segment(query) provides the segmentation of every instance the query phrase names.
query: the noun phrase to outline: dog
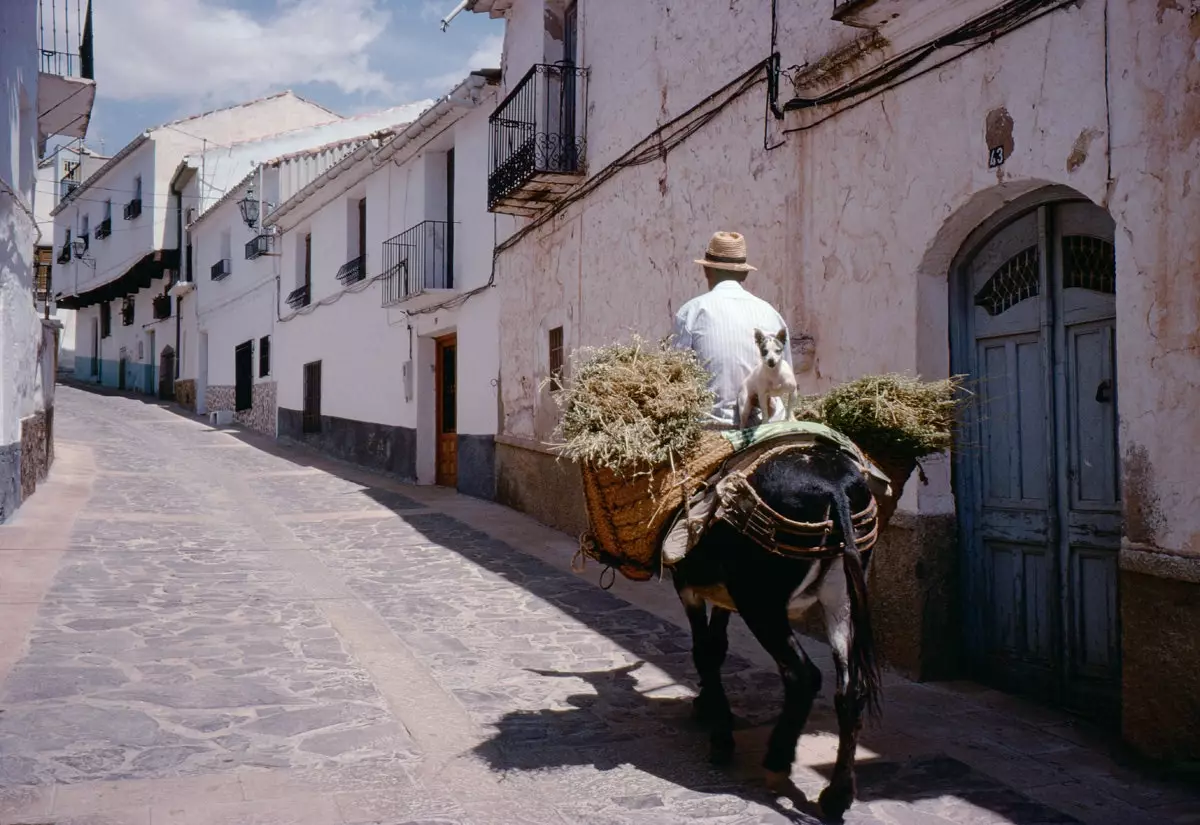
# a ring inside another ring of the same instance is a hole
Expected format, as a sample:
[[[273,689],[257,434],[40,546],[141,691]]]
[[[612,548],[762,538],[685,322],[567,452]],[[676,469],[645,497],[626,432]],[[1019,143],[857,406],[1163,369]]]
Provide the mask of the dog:
[[[745,379],[739,392],[738,407],[740,414],[740,425],[743,429],[749,426],[755,405],[761,410],[761,423],[766,423],[771,417],[771,398],[779,398],[785,409],[788,419],[792,417],[797,397],[797,382],[792,368],[783,357],[788,343],[786,329],[781,329],[775,334],[769,336],[759,329],[755,329],[754,336],[761,358],[760,362]]]

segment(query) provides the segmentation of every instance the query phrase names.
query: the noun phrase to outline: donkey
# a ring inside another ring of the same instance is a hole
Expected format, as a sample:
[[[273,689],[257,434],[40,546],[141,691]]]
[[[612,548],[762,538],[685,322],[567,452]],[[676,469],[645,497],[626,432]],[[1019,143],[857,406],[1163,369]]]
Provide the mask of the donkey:
[[[864,510],[874,501],[860,468],[845,453],[833,446],[818,445],[766,458],[747,479],[765,505],[789,520],[810,523],[832,520],[834,527],[825,541],[836,551],[815,559],[774,554],[722,520],[714,522],[692,550],[671,568],[674,586],[686,612],[693,636],[693,660],[700,679],[700,693],[694,701],[696,716],[710,728],[710,760],[716,764],[728,763],[733,757],[732,713],[719,674],[728,649],[727,630],[731,612],[739,613],[754,636],[776,662],[782,676],[785,694],[783,710],[770,736],[764,764],[768,789],[805,805],[808,801],[790,779],[796,746],[822,682],[820,669],[807,657],[792,629],[791,621],[820,602],[836,667],[835,706],[839,729],[838,757],[830,783],[816,801],[824,817],[836,820],[850,807],[856,792],[854,760],[863,713],[877,714],[881,682],[873,648],[864,561],[856,545],[852,513]]]

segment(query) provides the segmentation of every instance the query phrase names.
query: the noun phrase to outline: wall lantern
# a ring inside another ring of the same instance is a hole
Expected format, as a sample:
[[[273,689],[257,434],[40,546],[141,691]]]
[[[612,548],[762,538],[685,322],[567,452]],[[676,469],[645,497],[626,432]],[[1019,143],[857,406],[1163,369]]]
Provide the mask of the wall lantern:
[[[259,220],[260,204],[256,197],[253,184],[249,184],[246,196],[238,202],[239,208],[242,216],[249,228],[256,229]]]

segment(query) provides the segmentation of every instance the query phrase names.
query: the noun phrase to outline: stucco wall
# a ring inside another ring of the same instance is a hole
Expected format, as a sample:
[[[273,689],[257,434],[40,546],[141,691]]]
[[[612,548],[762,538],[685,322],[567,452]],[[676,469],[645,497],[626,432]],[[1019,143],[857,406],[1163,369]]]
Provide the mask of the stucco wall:
[[[20,501],[21,453],[21,421],[44,407],[38,355],[43,336],[32,300],[33,257],[37,236],[33,213],[33,195],[36,176],[38,59],[35,5],[31,4],[5,4],[0,7],[0,105],[5,113],[4,128],[0,128],[0,245],[0,523],[11,517]]]

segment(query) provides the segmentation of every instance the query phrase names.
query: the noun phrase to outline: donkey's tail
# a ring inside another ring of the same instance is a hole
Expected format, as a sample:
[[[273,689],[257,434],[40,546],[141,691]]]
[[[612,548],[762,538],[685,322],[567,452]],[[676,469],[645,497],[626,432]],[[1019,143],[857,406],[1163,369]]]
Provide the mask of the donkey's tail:
[[[849,693],[872,717],[880,714],[881,675],[875,656],[870,610],[864,566],[856,544],[852,513],[848,495],[845,487],[839,487],[834,494],[834,514],[843,542],[843,566],[848,589],[851,625],[848,658],[848,671]]]

